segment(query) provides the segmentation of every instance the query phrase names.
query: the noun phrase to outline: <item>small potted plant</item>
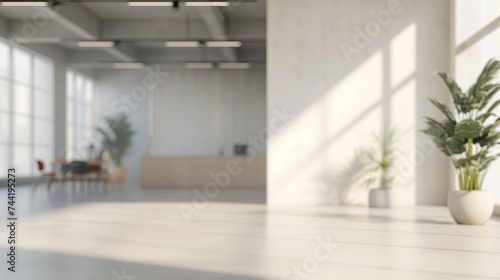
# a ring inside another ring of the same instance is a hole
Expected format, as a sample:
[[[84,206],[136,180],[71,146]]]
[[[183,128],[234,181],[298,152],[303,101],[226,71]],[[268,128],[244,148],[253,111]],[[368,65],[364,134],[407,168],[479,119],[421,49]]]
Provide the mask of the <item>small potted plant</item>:
[[[392,184],[394,180],[394,164],[396,156],[395,141],[396,131],[393,127],[390,131],[385,127],[383,133],[381,136],[374,134],[374,137],[377,143],[377,147],[362,150],[363,171],[369,177],[365,180],[364,184],[370,188],[369,195],[369,207],[383,207],[385,208],[395,206],[397,203],[397,199]]]
[[[459,189],[449,192],[448,199],[448,206],[451,214],[457,223],[462,224],[482,225],[487,222],[493,213],[494,205],[492,195],[489,191],[483,189],[483,181],[489,166],[500,154],[494,154],[492,148],[499,143],[500,135],[496,128],[500,125],[500,118],[493,119],[494,109],[500,104],[500,100],[492,103],[495,95],[500,88],[500,84],[491,83],[500,68],[500,61],[491,59],[486,65],[474,84],[464,93],[454,80],[445,73],[438,73],[447,86],[451,94],[454,105],[452,110],[436,99],[429,99],[444,115],[445,119],[441,121],[426,117],[427,129],[423,131],[430,136],[440,150],[451,159],[454,165],[458,181]]]
[[[101,136],[101,144],[104,150],[108,153],[113,164],[107,168],[109,181],[124,181],[127,174],[127,169],[122,165],[124,156],[128,153],[132,144],[132,138],[135,132],[132,129],[129,121],[127,115],[123,114],[115,117],[105,117],[103,120],[103,125],[97,129],[98,132]]]

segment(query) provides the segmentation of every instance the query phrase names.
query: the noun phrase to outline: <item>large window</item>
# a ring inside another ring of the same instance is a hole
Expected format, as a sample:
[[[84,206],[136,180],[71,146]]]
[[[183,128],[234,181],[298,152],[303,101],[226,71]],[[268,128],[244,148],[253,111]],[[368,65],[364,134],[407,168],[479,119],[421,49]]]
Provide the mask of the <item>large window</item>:
[[[475,1],[461,0],[455,0],[455,44],[454,48],[455,56],[455,78],[464,91],[474,83],[485,64],[491,58],[500,59],[500,1],[480,0]],[[500,205],[500,188],[498,188],[498,183],[500,179],[500,160],[496,160],[491,166],[483,184],[485,189],[491,190],[494,194],[495,202]],[[493,112],[500,117],[500,106]],[[494,152],[500,152],[500,147],[497,147]],[[500,94],[495,98],[500,100]],[[498,78],[495,82],[500,82]]]
[[[66,92],[67,100],[66,117],[67,123],[66,128],[67,158],[70,160],[83,160],[89,157],[89,148],[93,143],[93,138],[96,121],[96,108],[94,100],[95,90],[94,81],[87,77],[70,69],[66,74]]]
[[[9,167],[15,167],[17,175],[26,177],[35,175],[35,160],[42,160],[49,165],[54,159],[54,110],[53,105],[54,101],[53,86],[53,61],[31,52],[4,40],[0,40],[0,167],[1,177],[5,177],[5,170]]]

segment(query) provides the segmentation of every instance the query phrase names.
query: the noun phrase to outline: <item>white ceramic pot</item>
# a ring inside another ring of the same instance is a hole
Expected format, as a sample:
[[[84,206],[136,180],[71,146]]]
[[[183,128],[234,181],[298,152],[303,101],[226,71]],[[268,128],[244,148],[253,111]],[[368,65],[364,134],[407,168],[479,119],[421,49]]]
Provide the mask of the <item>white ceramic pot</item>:
[[[126,167],[122,166],[109,166],[107,170],[108,178],[110,181],[117,182],[123,182],[125,179],[127,175],[127,171]]]
[[[493,213],[494,205],[492,194],[488,190],[459,191],[457,190],[449,192],[448,197],[448,205],[451,215],[458,224],[477,225],[483,225],[489,220]]]
[[[390,188],[382,188],[380,189],[371,189],[369,193],[369,206],[371,207],[382,208],[389,208],[394,206],[397,204],[396,197],[396,192],[394,189]]]

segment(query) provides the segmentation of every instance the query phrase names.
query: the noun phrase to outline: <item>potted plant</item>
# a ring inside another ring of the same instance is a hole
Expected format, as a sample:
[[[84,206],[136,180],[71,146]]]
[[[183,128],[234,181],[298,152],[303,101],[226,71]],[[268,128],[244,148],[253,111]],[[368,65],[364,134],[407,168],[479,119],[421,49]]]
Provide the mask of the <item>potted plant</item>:
[[[383,133],[380,137],[374,133],[374,137],[379,147],[366,149],[361,152],[363,168],[368,177],[365,181],[364,184],[370,188],[369,195],[369,207],[391,207],[397,204],[397,200],[394,189],[392,187],[392,183],[394,179],[394,161],[396,156],[395,143],[396,130],[393,127],[390,131],[385,127]]]
[[[131,125],[126,114],[122,114],[115,117],[105,117],[103,120],[103,125],[97,129],[98,132],[101,136],[101,144],[104,150],[108,152],[113,165],[108,167],[108,178],[112,181],[122,181],[126,178],[127,170],[122,164],[123,158],[129,151],[132,144],[132,138],[135,132],[131,129]]]
[[[500,84],[491,82],[500,68],[500,61],[490,59],[474,84],[464,93],[454,80],[445,73],[438,73],[447,86],[451,94],[454,105],[452,109],[435,99],[429,99],[445,116],[445,120],[439,121],[426,117],[427,129],[423,132],[430,135],[437,146],[444,154],[451,158],[455,168],[459,186],[459,190],[449,191],[448,200],[448,207],[455,221],[460,224],[468,224],[481,225],[487,222],[492,215],[494,206],[491,192],[483,189],[483,181],[489,166],[499,155],[493,153],[492,148],[499,143],[500,135],[496,130],[500,122],[500,118],[493,119],[495,108],[500,104],[500,100],[491,104],[493,98],[500,88]]]

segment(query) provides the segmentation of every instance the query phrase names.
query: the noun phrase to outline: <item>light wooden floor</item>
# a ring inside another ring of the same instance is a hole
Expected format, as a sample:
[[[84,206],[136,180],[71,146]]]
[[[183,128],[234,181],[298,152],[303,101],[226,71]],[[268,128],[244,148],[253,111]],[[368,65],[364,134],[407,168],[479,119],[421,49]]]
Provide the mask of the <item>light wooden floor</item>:
[[[42,280],[75,279],[131,280],[168,279],[448,279],[500,279],[500,221],[492,220],[485,227],[454,225],[445,207],[427,207],[392,209],[348,208],[344,207],[282,208],[268,209],[262,204],[211,202],[188,222],[181,216],[180,207],[193,206],[188,202],[173,202],[115,201],[111,202],[86,202],[21,217],[18,235],[20,243],[18,270],[15,274],[7,273],[4,261],[0,266],[0,279]],[[4,257],[6,227],[0,227],[2,253]]]

